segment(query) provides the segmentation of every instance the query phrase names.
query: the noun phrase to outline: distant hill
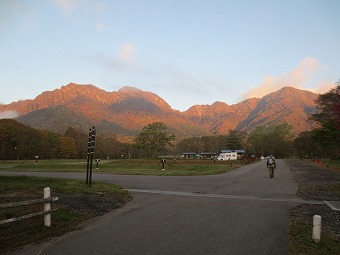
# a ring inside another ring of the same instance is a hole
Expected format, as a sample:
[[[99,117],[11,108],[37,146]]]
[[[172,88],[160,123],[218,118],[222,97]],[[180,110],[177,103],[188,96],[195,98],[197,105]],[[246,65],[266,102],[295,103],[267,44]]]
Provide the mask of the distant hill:
[[[179,139],[187,137],[217,134],[225,134],[231,129],[250,131],[261,125],[273,125],[285,122],[293,126],[294,133],[298,133],[313,128],[312,124],[308,122],[308,117],[313,111],[315,107],[314,101],[318,95],[308,91],[287,87],[266,96],[261,99],[255,98],[245,100],[237,104],[231,105],[221,102],[216,102],[211,105],[196,105],[183,112],[172,109],[170,105],[157,95],[153,93],[144,91],[131,87],[124,87],[115,92],[108,92],[91,85],[82,85],[71,83],[56,90],[44,92],[32,100],[20,101],[5,105],[0,105],[0,112],[9,111],[15,111],[21,115],[16,120],[36,128],[45,129],[61,133],[65,132],[66,128],[70,126],[86,132],[90,126],[96,126],[98,131],[104,135],[114,134],[122,138],[128,137],[132,138],[138,134],[144,126],[156,121],[161,121],[168,127],[169,131],[175,134]]]
[[[193,122],[202,126],[209,130],[209,132],[216,134],[221,134],[226,133],[230,130],[235,129],[239,123],[247,118],[252,110],[255,108],[260,99],[252,98],[237,104],[231,105],[221,102],[216,102],[211,105],[197,105],[193,106],[183,113],[185,116]]]
[[[239,123],[236,128],[240,130],[251,131],[257,126],[267,126],[276,125],[285,122],[292,126],[295,133],[297,134],[304,131],[312,129],[314,126],[313,122],[308,121],[309,117],[315,109],[315,101],[318,96],[317,94],[307,91],[296,89],[292,87],[285,87],[278,91],[268,94],[258,101],[255,108],[251,111],[247,118]]]

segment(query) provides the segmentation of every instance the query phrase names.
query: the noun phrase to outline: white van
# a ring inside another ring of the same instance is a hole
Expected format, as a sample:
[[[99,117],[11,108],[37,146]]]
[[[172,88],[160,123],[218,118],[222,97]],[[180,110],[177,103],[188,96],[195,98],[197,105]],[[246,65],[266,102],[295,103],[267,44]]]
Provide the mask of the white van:
[[[228,153],[221,153],[217,158],[217,160],[237,160],[237,152],[232,152]]]

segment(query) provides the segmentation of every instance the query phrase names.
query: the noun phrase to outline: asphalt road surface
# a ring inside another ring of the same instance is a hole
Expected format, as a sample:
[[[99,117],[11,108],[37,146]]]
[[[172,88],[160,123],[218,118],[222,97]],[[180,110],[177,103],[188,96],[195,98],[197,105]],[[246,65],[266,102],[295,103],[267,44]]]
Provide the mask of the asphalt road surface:
[[[180,177],[148,176],[127,176],[104,174],[94,174],[92,180],[98,180],[122,185],[132,192],[134,199],[122,208],[95,219],[83,229],[69,234],[40,245],[27,247],[14,253],[22,255],[35,254],[51,255],[56,254],[88,255],[99,254],[107,255],[120,254],[145,254],[149,255],[158,254],[190,254],[201,255],[234,254],[238,255],[247,254],[260,254],[281,255],[287,254],[289,213],[290,208],[305,202],[296,197],[297,184],[293,179],[288,167],[283,160],[277,160],[277,170],[273,179],[269,178],[269,174],[264,161],[242,167],[225,174],[210,176]],[[86,174],[72,173],[22,173],[0,172],[7,175],[28,175],[84,179]]]

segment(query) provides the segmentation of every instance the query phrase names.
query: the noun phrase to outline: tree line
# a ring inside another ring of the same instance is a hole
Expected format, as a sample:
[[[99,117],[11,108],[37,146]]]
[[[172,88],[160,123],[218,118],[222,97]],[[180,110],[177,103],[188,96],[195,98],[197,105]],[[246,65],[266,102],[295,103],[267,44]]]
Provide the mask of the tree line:
[[[296,155],[300,157],[339,157],[340,139],[340,84],[338,81],[335,88],[326,93],[319,96],[316,102],[316,112],[311,117],[311,121],[319,122],[319,127],[313,130],[301,133],[296,138],[292,133],[292,127],[286,123],[267,127],[259,126],[249,133],[231,129],[226,135],[218,135],[187,138],[175,143],[176,136],[168,132],[166,126],[161,122],[155,122],[145,126],[141,131],[132,144],[120,142],[115,136],[104,136],[97,135],[96,141],[95,156],[102,159],[111,158],[154,158],[164,155],[180,155],[184,152],[214,152],[218,154],[222,149],[246,149],[247,153],[258,156],[274,155],[281,158]],[[62,135],[50,131],[35,129],[20,123],[13,119],[0,119],[0,159],[33,159],[37,156],[47,159],[56,158],[87,158],[87,150],[88,134],[70,127]]]
[[[34,159],[36,155],[40,158],[48,159],[67,158],[87,158],[88,135],[71,127],[68,128],[63,135],[49,131],[35,129],[21,123],[13,119],[0,119],[0,159]],[[97,138],[96,153],[98,157],[108,158],[106,157],[115,158],[120,157],[121,153],[129,146],[120,142],[114,137],[104,137],[98,136]]]

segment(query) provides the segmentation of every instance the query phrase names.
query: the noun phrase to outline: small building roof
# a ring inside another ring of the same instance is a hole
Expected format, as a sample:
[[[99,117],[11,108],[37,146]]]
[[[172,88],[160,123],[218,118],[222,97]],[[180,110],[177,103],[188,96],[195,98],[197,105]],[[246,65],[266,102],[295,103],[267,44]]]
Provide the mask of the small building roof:
[[[202,152],[199,154],[204,155],[216,155],[216,152]]]
[[[243,154],[246,152],[244,151],[246,150],[221,150],[221,153],[227,153],[236,152],[240,154],[244,153]]]

